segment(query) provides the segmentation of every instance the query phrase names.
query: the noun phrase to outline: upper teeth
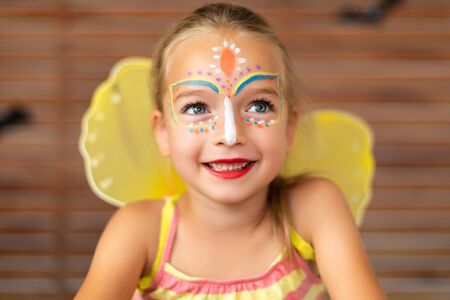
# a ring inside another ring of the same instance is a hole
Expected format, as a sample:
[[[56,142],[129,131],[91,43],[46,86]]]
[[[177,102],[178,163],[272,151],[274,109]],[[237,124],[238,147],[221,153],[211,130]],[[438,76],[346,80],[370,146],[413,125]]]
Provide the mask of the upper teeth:
[[[219,163],[208,163],[208,166],[214,170],[217,171],[224,171],[239,170],[244,168],[251,162],[246,162],[242,163],[235,163],[231,164]]]

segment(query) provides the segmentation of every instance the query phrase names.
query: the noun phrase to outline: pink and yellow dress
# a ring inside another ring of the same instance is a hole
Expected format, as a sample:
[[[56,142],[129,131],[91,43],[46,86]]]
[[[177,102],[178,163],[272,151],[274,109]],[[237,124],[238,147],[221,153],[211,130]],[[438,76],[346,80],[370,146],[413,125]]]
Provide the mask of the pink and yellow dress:
[[[160,199],[168,195],[180,195],[186,191],[185,186],[168,159],[160,154],[149,119],[153,106],[150,95],[150,59],[135,57],[119,61],[113,68],[109,77],[96,90],[89,108],[83,117],[79,148],[84,160],[86,176],[94,193],[107,202],[119,206],[141,199]],[[179,271],[170,264],[170,251],[176,232],[178,217],[175,198],[170,198],[164,206],[158,253],[152,274],[140,280],[134,299],[321,299],[324,289],[319,279],[311,272],[305,260],[314,260],[313,248],[292,230],[291,235],[293,244],[298,251],[295,260],[298,264],[293,264],[280,255],[261,276],[227,281],[212,280],[204,278],[193,278]],[[287,177],[308,172],[334,181],[342,190],[358,226],[362,223],[365,210],[371,199],[371,189],[375,166],[372,150],[373,136],[369,126],[360,118],[350,113],[336,110],[315,110],[304,114],[300,120],[291,150],[279,175]]]
[[[293,244],[296,250],[293,262],[281,253],[271,264],[263,274],[254,277],[231,280],[214,280],[189,276],[178,270],[170,263],[170,256],[172,247],[176,234],[178,222],[178,212],[176,204],[179,196],[172,196],[167,199],[162,211],[161,228],[157,257],[151,275],[141,278],[133,300],[154,299],[212,300],[235,299],[247,300],[254,299],[279,299],[296,300],[300,299],[311,300],[323,299],[325,289],[320,278],[315,275],[305,261],[314,259],[312,247],[299,236],[295,231],[291,231]]]

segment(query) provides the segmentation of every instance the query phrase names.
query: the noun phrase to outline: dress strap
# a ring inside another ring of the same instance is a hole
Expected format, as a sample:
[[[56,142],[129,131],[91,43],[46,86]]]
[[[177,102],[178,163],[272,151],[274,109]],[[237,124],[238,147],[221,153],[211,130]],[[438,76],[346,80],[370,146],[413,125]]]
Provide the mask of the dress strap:
[[[315,260],[313,247],[307,242],[297,233],[295,229],[291,227],[290,231],[290,235],[291,241],[294,247],[299,253],[303,259],[308,260]]]
[[[157,275],[161,271],[160,269],[164,267],[165,262],[169,259],[170,254],[174,240],[178,219],[178,212],[176,209],[176,205],[179,195],[169,196],[170,197],[165,198],[165,203],[162,209],[160,225],[160,230],[157,254],[156,255],[152,268],[151,274],[140,279],[138,285],[138,289],[142,291],[148,288],[152,283]]]

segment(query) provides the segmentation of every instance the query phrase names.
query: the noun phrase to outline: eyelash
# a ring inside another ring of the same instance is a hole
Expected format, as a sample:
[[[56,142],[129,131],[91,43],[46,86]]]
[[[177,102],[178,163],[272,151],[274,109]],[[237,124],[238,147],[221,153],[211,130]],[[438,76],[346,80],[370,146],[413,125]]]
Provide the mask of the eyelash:
[[[201,106],[205,107],[206,110],[207,108],[207,107],[206,103],[205,103],[201,101],[196,101],[194,102],[190,102],[184,105],[182,109],[181,108],[181,113],[186,113],[187,110],[195,106]]]
[[[265,98],[260,98],[253,100],[250,104],[250,106],[257,103],[263,103],[268,106],[269,110],[271,111],[275,111],[275,108],[271,101]]]

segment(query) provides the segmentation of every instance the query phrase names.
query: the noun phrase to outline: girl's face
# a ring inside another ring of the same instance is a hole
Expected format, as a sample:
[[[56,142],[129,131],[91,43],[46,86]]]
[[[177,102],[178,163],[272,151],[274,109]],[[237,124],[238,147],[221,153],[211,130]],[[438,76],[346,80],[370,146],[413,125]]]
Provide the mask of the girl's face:
[[[236,35],[225,38],[221,33],[199,35],[179,44],[169,56],[164,83],[166,87],[163,100],[164,118],[157,111],[155,115],[157,140],[164,155],[169,155],[175,168],[185,182],[190,193],[196,193],[221,202],[234,203],[258,194],[265,195],[268,184],[278,173],[284,161],[287,150],[292,140],[293,127],[287,125],[287,106],[282,94],[281,75],[283,71],[281,62],[275,51],[265,42],[246,36]]]

